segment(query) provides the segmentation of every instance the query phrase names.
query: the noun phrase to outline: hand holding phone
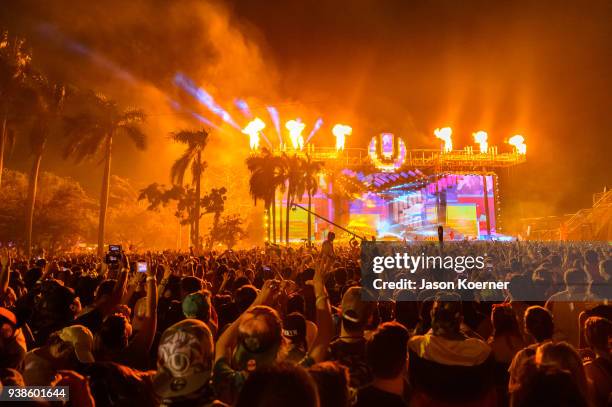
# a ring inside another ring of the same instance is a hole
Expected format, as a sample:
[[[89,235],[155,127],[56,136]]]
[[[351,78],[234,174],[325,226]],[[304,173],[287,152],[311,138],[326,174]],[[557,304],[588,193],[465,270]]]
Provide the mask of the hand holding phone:
[[[137,264],[137,272],[140,273],[146,273],[148,269],[148,265],[146,261],[138,261]]]

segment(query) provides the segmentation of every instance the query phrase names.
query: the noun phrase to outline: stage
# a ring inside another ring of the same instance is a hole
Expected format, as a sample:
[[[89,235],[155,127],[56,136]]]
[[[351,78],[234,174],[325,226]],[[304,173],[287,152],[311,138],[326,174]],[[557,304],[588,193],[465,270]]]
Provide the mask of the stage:
[[[302,151],[291,151],[290,154],[303,155],[323,163],[317,193],[311,197],[311,231],[311,238],[320,241],[332,230],[340,240],[352,238],[352,234],[371,240],[437,240],[437,226],[444,226],[446,240],[496,239],[503,236],[498,229],[500,210],[498,177],[496,170],[525,162],[525,154],[517,149],[511,153],[498,153],[496,146],[479,152],[470,147],[459,150],[408,150],[404,140],[389,133],[385,133],[373,138],[366,149],[349,149],[340,151],[308,145]],[[293,208],[289,218],[289,239],[293,242],[305,241],[308,235],[308,210]],[[275,204],[276,233],[270,233],[270,238],[285,236],[285,221],[278,222],[286,217],[287,198],[278,191]],[[305,208],[309,197],[305,194],[294,202]],[[279,149],[275,154],[289,154]],[[351,232],[339,229],[334,223]]]

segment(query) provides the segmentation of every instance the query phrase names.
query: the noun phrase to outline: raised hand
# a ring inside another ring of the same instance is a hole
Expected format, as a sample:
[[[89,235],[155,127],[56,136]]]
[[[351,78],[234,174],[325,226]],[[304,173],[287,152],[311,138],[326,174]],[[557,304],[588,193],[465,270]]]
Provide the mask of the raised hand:
[[[7,270],[5,269],[10,268],[12,259],[11,258],[10,254],[7,248],[3,248],[1,253],[0,256],[0,265],[2,266],[2,270]]]

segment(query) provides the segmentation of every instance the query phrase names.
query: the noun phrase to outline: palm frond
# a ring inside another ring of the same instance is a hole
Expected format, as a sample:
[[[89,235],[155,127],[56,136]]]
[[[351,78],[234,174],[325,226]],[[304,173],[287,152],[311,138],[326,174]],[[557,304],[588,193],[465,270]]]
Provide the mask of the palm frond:
[[[171,182],[174,184],[183,185],[184,181],[185,174],[188,168],[192,164],[194,157],[195,153],[195,149],[189,148],[173,163],[170,173]]]
[[[136,109],[130,108],[123,111],[120,118],[120,124],[123,125],[131,124],[140,123],[144,122],[146,115],[142,109]]]
[[[125,124],[120,128],[134,143],[139,150],[145,150],[147,147],[147,138],[146,134],[142,131],[138,125],[134,124]]]
[[[190,146],[195,146],[201,150],[204,150],[208,142],[210,132],[205,129],[201,129],[203,130],[193,131],[185,130],[177,132],[171,133],[170,138],[175,142],[186,144]]]

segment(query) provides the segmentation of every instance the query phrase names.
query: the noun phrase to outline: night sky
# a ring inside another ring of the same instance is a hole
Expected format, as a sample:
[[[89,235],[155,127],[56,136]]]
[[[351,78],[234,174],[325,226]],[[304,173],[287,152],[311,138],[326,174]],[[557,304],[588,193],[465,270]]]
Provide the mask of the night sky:
[[[318,145],[334,145],[330,130],[337,121],[353,125],[354,132],[348,142],[348,147],[364,147],[372,136],[385,130],[404,137],[409,148],[437,148],[439,144],[432,133],[436,127],[452,126],[455,147],[473,144],[471,133],[482,129],[488,131],[490,144],[509,150],[503,139],[515,134],[524,134],[528,148],[528,163],[512,172],[503,185],[509,215],[524,216],[571,212],[590,204],[591,194],[612,183],[610,157],[612,149],[612,23],[612,2],[603,0],[567,2],[551,1],[518,2],[514,1],[247,1],[219,2],[142,0],[74,3],[65,1],[14,1],[0,12],[0,23],[30,40],[39,67],[60,79],[102,91],[128,105],[141,105],[152,114],[149,129],[158,130],[152,137],[152,153],[167,151],[168,159],[152,169],[146,152],[131,160],[136,154],[127,146],[119,152],[115,173],[144,182],[159,181],[178,152],[167,149],[166,128],[198,125],[184,118],[171,118],[163,98],[138,89],[151,87],[184,103],[192,103],[171,83],[175,72],[183,72],[211,92],[220,103],[229,108],[234,97],[245,97],[258,115],[266,104],[278,107],[284,120],[300,115],[310,125],[320,116],[326,123],[313,140]],[[98,171],[75,171],[50,152],[42,168],[74,176],[91,189],[99,186]],[[10,168],[27,168],[27,147],[20,146],[8,164]],[[247,138],[228,130],[214,149],[228,142],[248,145]],[[75,53],[74,42],[96,55]],[[117,69],[136,79],[137,84],[127,83]],[[241,125],[246,120],[235,114]]]

